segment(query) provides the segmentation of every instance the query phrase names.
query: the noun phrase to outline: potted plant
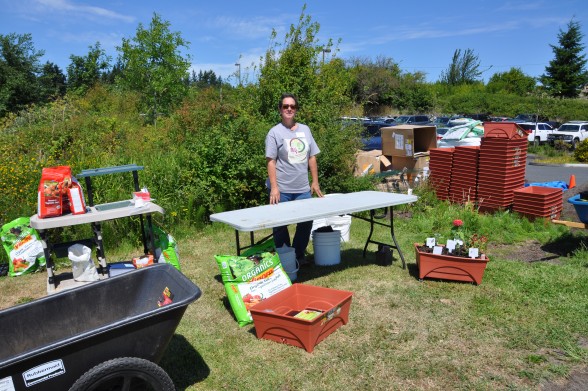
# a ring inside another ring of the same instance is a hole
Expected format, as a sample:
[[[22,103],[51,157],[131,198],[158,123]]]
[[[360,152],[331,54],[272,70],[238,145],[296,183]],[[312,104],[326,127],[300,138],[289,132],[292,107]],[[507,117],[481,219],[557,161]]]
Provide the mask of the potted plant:
[[[487,263],[489,260],[485,252],[486,250],[487,238],[476,233],[472,234],[468,234],[463,228],[463,220],[454,220],[452,231],[454,235],[454,240],[448,240],[445,245],[439,245],[435,242],[435,238],[428,238],[425,245],[415,244],[416,257],[416,261],[419,272],[419,279],[430,278],[435,278],[458,281],[474,282],[477,286],[481,283]]]

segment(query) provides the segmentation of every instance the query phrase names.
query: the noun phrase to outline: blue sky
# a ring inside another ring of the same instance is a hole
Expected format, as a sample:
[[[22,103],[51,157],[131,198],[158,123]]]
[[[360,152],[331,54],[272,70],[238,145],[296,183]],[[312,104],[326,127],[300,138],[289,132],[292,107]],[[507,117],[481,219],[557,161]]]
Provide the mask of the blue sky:
[[[117,55],[116,46],[120,46],[123,38],[133,38],[140,23],[148,27],[154,12],[171,23],[170,31],[179,32],[190,44],[189,53],[195,71],[211,69],[234,83],[237,73],[236,63],[240,63],[243,79],[247,76],[250,64],[257,64],[269,46],[272,28],[278,32],[278,42],[282,42],[285,32],[299,20],[303,5],[307,4],[306,13],[320,25],[319,39],[321,43],[341,39],[339,50],[326,55],[326,61],[332,54],[344,59],[361,58],[374,60],[379,56],[388,57],[400,64],[401,69],[408,72],[421,71],[427,73],[427,81],[436,81],[449,64],[456,49],[473,49],[480,61],[480,69],[486,82],[493,73],[507,71],[512,67],[520,67],[525,74],[535,77],[541,75],[554,56],[549,44],[558,44],[557,35],[560,29],[566,30],[568,22],[573,18],[580,22],[584,36],[583,43],[588,49],[588,0],[545,0],[393,1],[387,0],[341,1],[245,1],[227,0],[207,1],[169,0],[105,0],[101,1],[67,0],[0,0],[0,34],[32,34],[35,49],[45,51],[45,56],[40,60],[54,62],[65,72],[71,55],[84,56],[97,41],[114,60]]]

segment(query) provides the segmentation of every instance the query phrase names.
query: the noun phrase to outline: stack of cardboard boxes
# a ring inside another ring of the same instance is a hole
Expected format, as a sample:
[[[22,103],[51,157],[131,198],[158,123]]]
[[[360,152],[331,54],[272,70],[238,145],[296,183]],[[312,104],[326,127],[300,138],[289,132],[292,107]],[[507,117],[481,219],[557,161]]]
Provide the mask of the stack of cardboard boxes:
[[[385,171],[400,171],[405,170],[409,178],[415,176],[428,166],[429,154],[429,149],[437,147],[437,135],[435,126],[401,125],[397,126],[381,128],[382,150],[376,150],[357,153],[355,175],[361,175],[376,174]]]

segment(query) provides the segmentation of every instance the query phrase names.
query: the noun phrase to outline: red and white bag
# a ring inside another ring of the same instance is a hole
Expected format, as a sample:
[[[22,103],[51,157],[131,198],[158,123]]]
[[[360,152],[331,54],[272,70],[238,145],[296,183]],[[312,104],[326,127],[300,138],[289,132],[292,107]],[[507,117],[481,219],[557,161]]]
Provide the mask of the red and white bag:
[[[85,203],[82,189],[75,177],[72,177],[72,183],[71,187],[67,189],[67,196],[69,203],[70,210],[72,214],[82,214],[86,213],[86,207]]]
[[[41,178],[38,189],[38,216],[42,218],[59,216],[70,211],[70,202],[67,194],[72,182],[71,168],[68,166],[58,166],[54,167],[43,168]]]

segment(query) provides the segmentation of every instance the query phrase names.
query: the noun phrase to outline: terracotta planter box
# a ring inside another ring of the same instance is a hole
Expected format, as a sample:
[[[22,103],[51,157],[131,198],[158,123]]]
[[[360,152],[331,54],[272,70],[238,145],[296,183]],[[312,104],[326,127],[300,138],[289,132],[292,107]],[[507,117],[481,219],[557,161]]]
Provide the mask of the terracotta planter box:
[[[302,348],[311,353],[315,346],[340,327],[348,323],[352,292],[302,284],[295,284],[262,301],[251,308],[251,313],[254,323],[257,337]],[[295,317],[305,309],[320,310],[321,314],[310,320]]]
[[[434,278],[457,281],[473,282],[477,285],[481,284],[488,259],[474,259],[466,257],[453,256],[449,255],[439,255],[420,251],[419,248],[421,246],[415,243],[416,261],[419,272],[419,279],[430,278]]]

